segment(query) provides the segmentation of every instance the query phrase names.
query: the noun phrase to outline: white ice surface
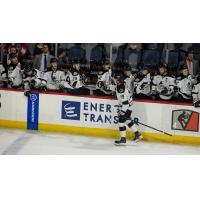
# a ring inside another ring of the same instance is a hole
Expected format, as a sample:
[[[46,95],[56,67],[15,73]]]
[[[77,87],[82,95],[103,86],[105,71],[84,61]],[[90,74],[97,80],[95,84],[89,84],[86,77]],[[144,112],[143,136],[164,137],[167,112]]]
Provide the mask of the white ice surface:
[[[135,145],[131,144],[127,146],[120,146],[116,147],[113,142],[114,140],[109,138],[105,138],[89,137],[81,136],[66,134],[58,134],[48,133],[33,131],[13,129],[6,129],[0,128],[0,154],[11,154],[13,155],[18,154],[23,155],[32,154],[37,155],[41,154],[44,155],[50,154],[54,155],[69,154],[84,154],[88,155],[95,154],[106,154],[110,155],[115,154],[119,155],[122,154],[144,155],[149,154],[171,154],[169,155],[178,154],[200,154],[200,147],[196,146],[182,145],[168,144],[164,143],[150,142],[143,141]]]

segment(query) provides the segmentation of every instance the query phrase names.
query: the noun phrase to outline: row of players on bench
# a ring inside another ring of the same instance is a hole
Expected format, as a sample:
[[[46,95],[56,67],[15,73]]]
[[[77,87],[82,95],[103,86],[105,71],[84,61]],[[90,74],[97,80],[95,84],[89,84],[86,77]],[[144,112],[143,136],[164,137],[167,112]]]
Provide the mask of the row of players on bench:
[[[95,94],[105,95],[112,95],[113,93],[110,86],[114,83],[115,75],[120,76],[120,81],[124,83],[126,87],[134,97],[145,98],[168,100],[174,99],[181,101],[191,102],[193,99],[193,105],[196,107],[200,107],[200,74],[194,77],[190,76],[187,66],[183,65],[180,69],[180,75],[177,77],[170,76],[167,70],[167,66],[163,65],[159,66],[157,73],[153,77],[149,72],[148,68],[142,68],[138,73],[132,73],[132,69],[130,67],[126,67],[123,69],[123,73],[113,75],[110,63],[106,62],[103,67],[102,71],[99,71],[96,86]],[[1,64],[0,69],[0,87],[18,88],[23,87],[25,96],[30,96],[32,89],[48,90],[52,90],[56,91],[63,90],[73,94],[90,94],[90,90],[87,86],[87,79],[81,71],[80,63],[78,62],[73,63],[71,68],[66,72],[59,70],[58,66],[58,62],[56,58],[52,58],[50,62],[52,66],[45,73],[33,68],[33,64],[30,62],[25,65],[23,71],[15,53],[11,58],[11,62],[6,70]]]

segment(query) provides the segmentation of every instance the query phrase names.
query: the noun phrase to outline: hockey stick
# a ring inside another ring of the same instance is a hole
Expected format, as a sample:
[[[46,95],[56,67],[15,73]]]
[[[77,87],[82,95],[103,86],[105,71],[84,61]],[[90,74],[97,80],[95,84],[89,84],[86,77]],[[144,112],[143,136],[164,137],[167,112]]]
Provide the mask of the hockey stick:
[[[169,136],[172,136],[172,134],[165,132],[161,130],[155,128],[151,126],[150,126],[138,121],[137,123],[149,128],[150,128],[157,131],[165,134]]]

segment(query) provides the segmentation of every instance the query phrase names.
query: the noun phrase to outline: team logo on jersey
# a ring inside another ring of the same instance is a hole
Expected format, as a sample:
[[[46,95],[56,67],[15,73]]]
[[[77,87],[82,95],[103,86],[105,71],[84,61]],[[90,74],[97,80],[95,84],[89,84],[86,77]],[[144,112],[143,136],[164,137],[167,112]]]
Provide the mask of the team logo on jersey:
[[[80,112],[81,104],[80,102],[70,101],[62,101],[62,110],[61,117],[62,119],[75,120],[80,120]]]
[[[199,113],[191,110],[187,110],[183,109],[181,110],[173,110],[172,113],[172,129],[175,130],[191,131],[198,132],[199,130]]]

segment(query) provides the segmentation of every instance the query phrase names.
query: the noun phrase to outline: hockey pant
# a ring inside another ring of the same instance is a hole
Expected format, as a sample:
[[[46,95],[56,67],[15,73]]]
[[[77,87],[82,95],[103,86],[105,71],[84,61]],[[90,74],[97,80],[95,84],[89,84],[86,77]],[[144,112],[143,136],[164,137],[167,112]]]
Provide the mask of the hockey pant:
[[[138,131],[138,130],[135,123],[134,122],[131,118],[131,115],[132,111],[128,110],[127,110],[125,115],[120,115],[119,118],[119,126],[120,136],[122,137],[126,137],[126,127],[127,125],[129,129],[133,132],[134,132],[134,133]]]

